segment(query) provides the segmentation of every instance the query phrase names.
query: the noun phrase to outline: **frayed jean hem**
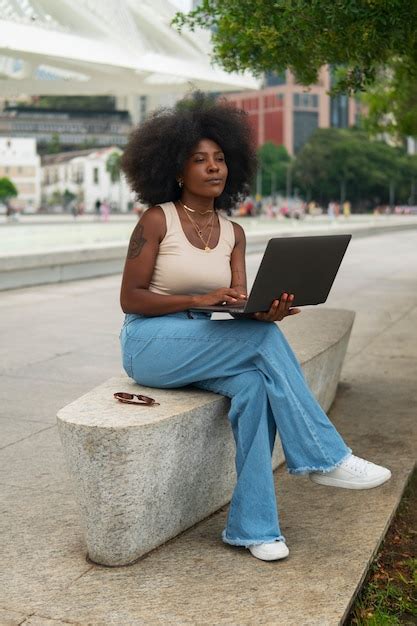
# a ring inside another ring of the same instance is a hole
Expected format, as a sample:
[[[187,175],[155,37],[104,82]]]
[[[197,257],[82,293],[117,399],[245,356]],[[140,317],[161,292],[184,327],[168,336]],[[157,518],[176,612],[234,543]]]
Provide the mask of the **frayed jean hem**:
[[[224,543],[235,546],[248,547],[251,545],[259,545],[265,543],[273,543],[276,541],[281,541],[285,543],[285,539],[283,535],[279,535],[278,537],[271,539],[269,536],[269,538],[253,540],[231,539],[226,536],[226,530],[223,530],[222,535],[222,539]]]
[[[323,473],[327,473],[332,471],[338,467],[352,454],[352,450],[347,447],[348,453],[344,455],[340,461],[328,467],[311,467],[291,468],[287,468],[288,473],[292,475],[300,475],[307,474],[315,472]]]

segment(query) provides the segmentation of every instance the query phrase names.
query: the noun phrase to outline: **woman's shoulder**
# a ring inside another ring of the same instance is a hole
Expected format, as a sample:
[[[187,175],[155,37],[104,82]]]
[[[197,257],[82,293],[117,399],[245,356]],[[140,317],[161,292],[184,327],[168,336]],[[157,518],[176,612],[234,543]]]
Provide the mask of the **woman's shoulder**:
[[[224,225],[223,228],[223,232],[226,233],[229,240],[230,246],[234,247],[240,243],[245,241],[245,234],[243,228],[237,223],[231,220],[226,216],[220,212],[218,214],[220,219]]]
[[[139,223],[144,227],[151,229],[154,234],[158,236],[159,239],[161,239],[165,236],[167,227],[165,213],[161,205],[155,205],[146,209],[142,215]]]
[[[236,244],[241,240],[245,241],[245,232],[242,226],[236,222],[229,220],[228,220],[232,226],[234,231],[235,236]]]
[[[141,221],[149,223],[154,223],[163,222],[165,214],[162,207],[159,205],[155,205],[150,207],[145,210],[141,217]]]

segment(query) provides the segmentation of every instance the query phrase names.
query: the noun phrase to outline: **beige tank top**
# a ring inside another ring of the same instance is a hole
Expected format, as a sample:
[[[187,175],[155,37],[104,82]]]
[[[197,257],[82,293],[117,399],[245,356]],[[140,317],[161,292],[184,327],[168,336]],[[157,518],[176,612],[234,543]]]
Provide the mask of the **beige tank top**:
[[[201,294],[223,287],[230,287],[231,279],[230,257],[235,244],[234,228],[230,221],[219,215],[220,231],[219,243],[209,252],[200,249],[190,243],[184,232],[174,202],[168,202],[159,205],[164,212],[166,220],[166,234],[160,244],[153,275],[149,287],[150,291],[164,295],[176,295]]]

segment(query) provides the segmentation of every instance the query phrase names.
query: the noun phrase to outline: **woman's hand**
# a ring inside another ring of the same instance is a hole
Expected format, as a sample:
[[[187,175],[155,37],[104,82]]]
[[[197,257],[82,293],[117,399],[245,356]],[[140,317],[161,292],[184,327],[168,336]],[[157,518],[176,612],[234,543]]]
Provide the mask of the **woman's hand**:
[[[298,308],[291,308],[292,303],[294,300],[294,294],[283,293],[280,300],[274,300],[268,312],[258,312],[254,314],[254,318],[258,320],[263,321],[271,322],[280,321],[287,316],[297,314],[302,311]]]
[[[236,304],[247,299],[247,295],[242,293],[236,289],[232,288],[221,288],[206,294],[194,296],[194,306],[202,307],[220,304]]]

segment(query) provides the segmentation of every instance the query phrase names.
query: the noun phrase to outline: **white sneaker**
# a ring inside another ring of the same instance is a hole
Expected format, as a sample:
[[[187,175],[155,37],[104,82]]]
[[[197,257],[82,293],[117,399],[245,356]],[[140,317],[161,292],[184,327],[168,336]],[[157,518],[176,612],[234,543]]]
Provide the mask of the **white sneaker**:
[[[267,561],[277,560],[286,558],[289,554],[289,549],[283,541],[276,540],[275,542],[271,543],[263,543],[255,545],[249,545],[248,548],[252,555],[259,559]]]
[[[367,461],[351,454],[343,463],[333,470],[325,473],[319,472],[314,472],[309,474],[310,479],[314,482],[323,485],[352,489],[367,489],[379,486],[387,481],[391,478],[391,473],[389,469],[383,467]]]

